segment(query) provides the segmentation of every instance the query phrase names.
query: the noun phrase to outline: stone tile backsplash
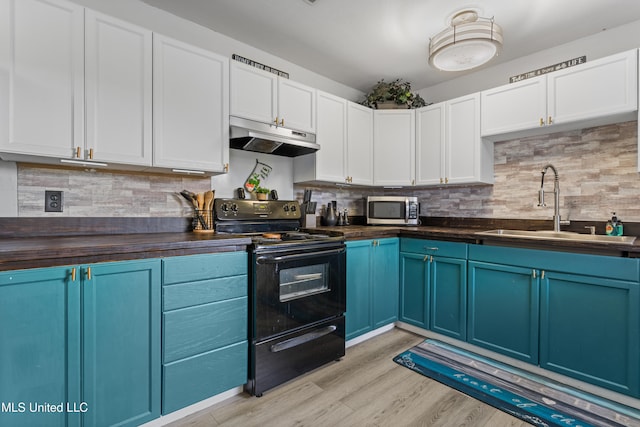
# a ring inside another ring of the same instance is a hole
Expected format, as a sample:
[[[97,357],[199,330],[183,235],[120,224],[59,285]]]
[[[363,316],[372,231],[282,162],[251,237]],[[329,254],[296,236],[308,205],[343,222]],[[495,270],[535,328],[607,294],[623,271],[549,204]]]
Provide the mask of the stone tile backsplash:
[[[364,196],[376,194],[388,194],[415,195],[419,197],[423,216],[541,219],[551,219],[553,212],[553,173],[548,173],[545,179],[547,208],[536,207],[542,167],[550,163],[556,167],[560,176],[560,197],[562,219],[605,221],[614,210],[623,221],[640,222],[640,177],[637,171],[637,121],[623,123],[495,143],[495,185],[446,186],[417,189],[388,190],[327,185],[318,186],[294,185],[294,196],[301,201],[305,187],[314,189],[313,200],[318,203],[318,215],[321,207],[334,199],[340,209],[348,208],[350,215],[364,215]],[[182,188],[201,193],[211,188],[211,179],[137,173],[96,171],[90,172],[79,169],[59,169],[30,164],[18,164],[18,216],[141,216],[190,216],[191,208],[178,193]],[[46,189],[64,191],[65,207],[62,214],[44,213],[44,193]]]

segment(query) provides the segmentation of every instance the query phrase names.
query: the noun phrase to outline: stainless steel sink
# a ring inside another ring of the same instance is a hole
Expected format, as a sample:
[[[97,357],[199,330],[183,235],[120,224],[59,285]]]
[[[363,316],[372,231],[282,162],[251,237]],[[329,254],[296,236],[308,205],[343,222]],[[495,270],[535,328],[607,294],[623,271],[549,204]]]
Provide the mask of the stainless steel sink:
[[[636,241],[636,236],[618,236],[596,235],[575,233],[575,232],[543,230],[535,231],[501,229],[480,232],[476,232],[475,235],[532,239],[537,240],[577,241],[584,242],[603,243],[632,244]]]

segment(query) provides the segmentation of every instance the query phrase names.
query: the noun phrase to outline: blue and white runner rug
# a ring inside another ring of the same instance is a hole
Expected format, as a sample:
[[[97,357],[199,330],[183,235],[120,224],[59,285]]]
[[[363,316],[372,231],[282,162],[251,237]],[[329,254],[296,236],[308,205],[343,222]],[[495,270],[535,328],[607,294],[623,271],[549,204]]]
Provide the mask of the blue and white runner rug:
[[[397,356],[393,360],[399,364],[462,392],[533,425],[570,427],[615,426],[640,427],[640,412],[628,407],[580,391],[475,354],[471,353],[432,339],[429,339]]]

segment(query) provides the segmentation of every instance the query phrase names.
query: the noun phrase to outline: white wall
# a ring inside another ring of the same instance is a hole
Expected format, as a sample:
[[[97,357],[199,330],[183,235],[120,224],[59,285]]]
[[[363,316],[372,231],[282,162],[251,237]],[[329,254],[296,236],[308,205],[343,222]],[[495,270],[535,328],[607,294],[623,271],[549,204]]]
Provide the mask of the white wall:
[[[491,66],[437,85],[421,89],[417,91],[427,102],[438,102],[487,89],[504,85],[509,83],[509,77],[530,71],[583,55],[587,55],[587,61],[593,60],[623,51],[640,47],[640,21],[636,21],[629,24],[614,28],[543,51],[502,64]],[[508,46],[508,35],[505,35],[505,46]]]

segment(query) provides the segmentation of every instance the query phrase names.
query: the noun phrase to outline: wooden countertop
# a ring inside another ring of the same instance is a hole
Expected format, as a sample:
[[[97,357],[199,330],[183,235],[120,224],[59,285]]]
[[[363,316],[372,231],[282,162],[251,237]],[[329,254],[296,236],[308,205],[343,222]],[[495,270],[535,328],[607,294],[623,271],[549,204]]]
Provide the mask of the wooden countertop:
[[[150,258],[243,250],[252,242],[248,236],[225,234],[210,234],[186,232],[169,233],[120,234],[53,237],[9,238],[0,239],[0,271],[19,269],[113,261]]]
[[[252,240],[247,236],[230,234],[203,234],[187,232],[167,232],[160,233],[91,235],[52,237],[0,238],[0,271],[102,262],[245,250]],[[372,239],[390,237],[404,237],[455,241],[476,244],[496,245],[627,257],[640,257],[640,238],[632,245],[569,241],[543,240],[533,241],[527,238],[479,236],[475,233],[486,230],[481,228],[435,226],[420,226],[410,227],[353,225],[349,226],[319,227],[308,230],[314,232],[330,232],[343,234],[346,240]]]

